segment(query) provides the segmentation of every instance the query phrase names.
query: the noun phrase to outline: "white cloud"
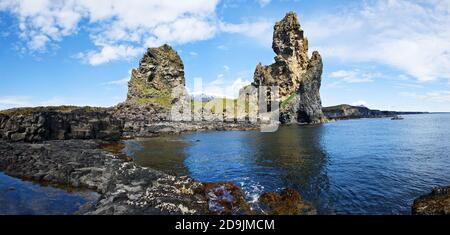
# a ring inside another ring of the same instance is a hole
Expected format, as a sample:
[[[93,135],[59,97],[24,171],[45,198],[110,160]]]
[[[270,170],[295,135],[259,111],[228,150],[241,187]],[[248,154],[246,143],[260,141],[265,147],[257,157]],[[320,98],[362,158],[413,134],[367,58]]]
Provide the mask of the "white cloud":
[[[418,99],[428,101],[440,103],[446,103],[450,104],[450,91],[444,90],[442,91],[433,91],[420,94],[413,92],[400,92],[399,94],[400,96],[414,99]]]
[[[128,76],[125,77],[121,79],[117,80],[109,81],[101,84],[104,85],[115,85],[122,86],[127,85],[129,81],[131,78],[132,70],[129,70],[128,72]]]
[[[144,1],[138,0],[100,0],[96,1],[86,0],[1,0],[0,5],[0,11],[8,11],[18,19],[21,39],[26,43],[22,50],[45,52],[50,45],[57,43],[67,36],[77,33],[81,27],[88,32],[91,39],[96,48],[92,50],[79,53],[77,57],[93,65],[97,65],[120,59],[132,58],[143,52],[145,47],[155,47],[164,43],[181,44],[213,38],[217,32],[238,33],[256,40],[265,45],[270,45],[271,33],[273,22],[262,20],[237,24],[231,24],[219,21],[215,12],[219,0],[194,0],[172,1],[148,0]],[[270,1],[264,0],[260,4],[266,4]]]
[[[350,105],[357,106],[363,106],[367,107],[368,106],[368,102],[364,100],[359,100],[354,102]]]
[[[257,1],[261,7],[265,7],[267,5],[272,1],[270,0],[257,0]]]
[[[132,57],[143,51],[141,46],[156,46],[165,43],[179,44],[211,38],[216,32],[216,21],[215,10],[218,0],[195,0],[173,1],[148,0],[144,1],[138,0],[100,0],[96,1],[86,0],[1,0],[0,5],[0,11],[7,11],[17,17],[19,22],[20,36],[24,41],[28,50],[35,51],[45,51],[49,44],[58,42],[64,37],[76,33],[80,28],[79,24],[83,18],[88,22],[87,29],[97,49],[79,54],[87,61],[94,65],[108,62],[113,60]]]
[[[143,53],[145,49],[143,48],[136,48],[131,46],[123,45],[101,45],[99,51],[91,51],[83,53],[79,53],[76,57],[92,65],[98,65],[119,59],[130,59]]]
[[[423,0],[411,1],[383,0],[377,1],[370,0],[361,3],[360,7],[354,7],[349,10],[334,13],[328,15],[318,16],[309,21],[303,22],[303,26],[308,35],[313,48],[319,49],[326,58],[337,58],[349,62],[375,62],[393,67],[421,81],[426,81],[440,79],[450,79],[450,26],[450,10],[448,1],[435,0],[427,1]]]
[[[20,37],[26,40],[28,48],[31,50],[44,50],[47,44],[51,41],[60,41],[64,37],[76,32],[78,23],[81,17],[80,13],[73,10],[74,6],[74,1],[61,1],[39,0],[25,0],[21,1],[9,0],[4,0],[0,2],[0,10],[8,10],[15,15],[16,15],[19,21],[19,27],[21,31]]]
[[[432,101],[442,103],[446,103],[450,104],[450,91],[436,91],[434,92],[430,92],[426,94],[427,98]]]
[[[223,66],[223,67],[225,71],[229,71],[230,69],[230,67],[226,65]]]
[[[130,77],[128,77],[118,80],[111,81],[103,83],[103,85],[121,85],[119,86],[127,85],[130,79]]]
[[[272,41],[273,29],[274,22],[265,19],[261,19],[254,22],[247,22],[238,24],[234,24],[222,22],[219,25],[220,31],[228,33],[237,33],[242,34],[254,40],[262,45],[266,46],[270,46]]]
[[[363,72],[357,69],[353,70],[341,70],[330,73],[329,77],[335,79],[339,79],[338,82],[353,83],[363,83],[372,82],[374,78],[379,77],[383,76],[382,75],[377,73],[373,73]]]
[[[13,108],[27,107],[50,106],[57,106],[66,105],[81,106],[106,107],[113,106],[110,104],[114,104],[123,100],[123,97],[108,97],[108,99],[103,100],[99,100],[93,103],[92,100],[87,100],[83,97],[63,97],[57,96],[46,99],[39,99],[38,97],[26,96],[4,96],[0,98],[0,110],[8,109]]]
[[[197,52],[193,52],[193,51],[189,53],[189,55],[194,56],[198,56],[198,53]]]
[[[6,109],[19,106],[27,106],[31,101],[31,97],[25,96],[2,96],[4,97],[0,97],[0,109]]]
[[[239,90],[243,87],[251,83],[251,82],[242,78],[238,78],[234,80],[228,80],[223,77],[225,76],[218,76],[217,79],[208,83],[203,83],[202,78],[196,78],[194,79],[197,84],[194,84],[195,88],[190,93],[193,95],[204,95],[222,98],[224,97],[229,98],[237,98],[239,95]],[[201,86],[199,85],[201,82]]]
[[[224,45],[221,45],[217,46],[217,49],[222,50],[227,50],[228,48],[228,47]]]
[[[35,101],[37,100],[32,97],[28,96],[3,96],[5,97],[0,97],[0,110],[2,109],[6,109],[18,107],[23,107],[44,106],[54,106],[66,104],[65,103],[63,99],[59,97],[55,97],[48,100],[40,101]]]

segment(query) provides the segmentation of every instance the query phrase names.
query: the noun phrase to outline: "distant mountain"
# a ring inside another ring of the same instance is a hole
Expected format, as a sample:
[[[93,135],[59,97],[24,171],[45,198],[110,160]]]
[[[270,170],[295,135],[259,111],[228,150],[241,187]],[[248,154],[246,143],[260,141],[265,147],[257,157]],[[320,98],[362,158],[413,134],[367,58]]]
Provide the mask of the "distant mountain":
[[[191,94],[191,98],[195,99],[193,100],[195,101],[208,102],[212,100],[218,98],[216,97],[211,95],[207,95],[203,93],[201,94],[196,94],[198,95]]]
[[[425,114],[428,112],[405,112],[389,111],[373,110],[361,105],[362,106],[353,106],[346,104],[334,106],[329,107],[325,107],[322,109],[325,116],[329,119],[344,119],[365,118],[388,117],[399,115],[418,114]]]

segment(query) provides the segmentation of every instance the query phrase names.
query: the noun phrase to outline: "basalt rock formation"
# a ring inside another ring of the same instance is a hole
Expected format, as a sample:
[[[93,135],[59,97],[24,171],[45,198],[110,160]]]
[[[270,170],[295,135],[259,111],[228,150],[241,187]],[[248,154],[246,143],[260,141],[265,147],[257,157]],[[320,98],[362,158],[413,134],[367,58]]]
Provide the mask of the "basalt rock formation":
[[[301,28],[296,13],[290,11],[281,21],[276,23],[274,29],[272,48],[276,54],[274,64],[267,66],[258,64],[255,71],[254,78],[253,87],[268,86],[277,86],[279,89],[281,118],[279,119],[283,123],[319,123],[324,121],[320,96],[321,77],[323,66],[321,56],[316,50],[309,59],[308,52],[308,39],[304,36],[304,32]]]
[[[0,114],[0,139],[15,142],[21,141],[30,142],[36,142],[48,140],[85,139],[92,139],[115,140],[121,138],[122,134],[122,122],[109,114],[107,109],[101,108],[61,106],[62,107],[45,107],[16,109],[8,110]]]
[[[11,176],[57,186],[73,188],[90,189],[96,191],[100,196],[97,201],[82,206],[78,214],[102,215],[139,214],[215,214],[227,215],[251,214],[250,206],[245,200],[243,191],[237,186],[228,182],[203,184],[185,176],[172,176],[157,170],[140,166],[133,162],[131,158],[125,158],[119,154],[110,151],[118,147],[99,140],[60,140],[46,141],[38,144],[24,143],[11,143],[0,140],[0,170]]]
[[[445,187],[440,187],[434,188],[430,194],[424,195],[416,199],[413,204],[412,209],[412,215],[450,215],[450,186]]]

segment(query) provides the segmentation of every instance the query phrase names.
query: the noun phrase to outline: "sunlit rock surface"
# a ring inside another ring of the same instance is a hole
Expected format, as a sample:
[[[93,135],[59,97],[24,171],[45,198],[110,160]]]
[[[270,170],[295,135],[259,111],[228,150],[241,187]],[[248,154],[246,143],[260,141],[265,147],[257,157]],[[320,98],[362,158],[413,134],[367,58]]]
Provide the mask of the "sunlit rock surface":
[[[309,59],[308,52],[308,39],[304,36],[304,32],[301,27],[295,12],[289,12],[283,19],[275,24],[273,38],[273,43],[272,47],[276,55],[274,64],[267,66],[258,64],[255,70],[254,77],[253,87],[268,86],[277,86],[279,89],[281,118],[279,119],[283,123],[319,123],[324,121],[320,96],[321,77],[323,66],[321,56],[316,50]]]
[[[438,187],[432,190],[431,194],[424,195],[416,199],[413,204],[412,209],[412,214],[417,215],[450,215],[450,186],[445,187]]]

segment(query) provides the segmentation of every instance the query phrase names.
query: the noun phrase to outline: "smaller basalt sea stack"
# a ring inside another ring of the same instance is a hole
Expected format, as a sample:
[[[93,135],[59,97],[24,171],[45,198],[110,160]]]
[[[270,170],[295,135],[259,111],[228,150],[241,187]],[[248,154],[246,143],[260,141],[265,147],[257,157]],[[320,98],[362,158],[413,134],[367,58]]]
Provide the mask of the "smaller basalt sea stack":
[[[149,48],[141,60],[138,68],[132,70],[132,73],[128,88],[127,103],[136,103],[141,105],[151,103],[166,107],[170,106],[173,101],[171,95],[173,89],[180,86],[184,87],[185,83],[184,72],[184,66],[182,61],[177,52],[167,45],[156,48]]]
[[[116,108],[115,116],[127,122],[139,122],[141,123],[165,121],[169,119],[169,114],[172,103],[176,101],[172,94],[173,90],[180,88],[184,89],[185,82],[183,62],[178,54],[174,49],[167,45],[154,48],[149,48],[140,61],[139,67],[132,70],[130,81],[128,83],[128,92],[126,101],[118,105]]]
[[[322,60],[320,55],[317,51],[313,52],[311,58],[309,58],[308,51],[308,39],[304,36],[304,32],[301,27],[295,12],[289,12],[281,21],[276,23],[274,27],[273,42],[272,48],[276,54],[274,64],[267,66],[258,64],[256,68],[252,85],[254,87],[267,86],[276,86],[279,88],[281,117],[280,121],[283,123],[319,123],[325,120],[322,110],[320,95],[321,78],[323,66]],[[245,92],[253,88],[249,86],[242,91]]]

